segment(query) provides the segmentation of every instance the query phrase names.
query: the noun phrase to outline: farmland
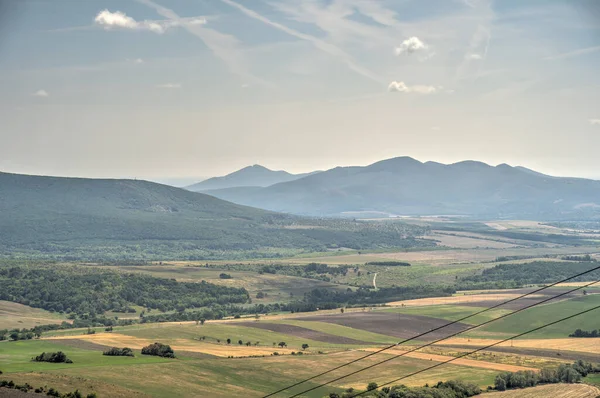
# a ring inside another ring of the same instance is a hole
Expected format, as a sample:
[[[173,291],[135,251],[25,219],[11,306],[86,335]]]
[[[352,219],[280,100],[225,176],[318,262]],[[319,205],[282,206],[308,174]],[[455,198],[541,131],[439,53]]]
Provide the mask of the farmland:
[[[592,313],[454,361],[455,357],[552,320],[600,304],[600,286],[568,291],[584,285],[580,279],[470,317],[474,313],[531,292],[548,278],[543,270],[551,270],[558,276],[598,266],[591,257],[588,261],[564,260],[564,256],[581,256],[599,251],[595,246],[571,246],[498,236],[480,231],[451,231],[433,230],[429,236],[440,241],[437,248],[399,251],[336,251],[301,255],[288,258],[230,261],[162,261],[133,264],[73,263],[51,265],[62,275],[65,293],[69,288],[69,278],[85,278],[87,289],[102,300],[102,306],[97,305],[97,320],[114,320],[112,331],[92,322],[89,327],[44,331],[40,339],[0,342],[0,377],[19,383],[53,386],[62,391],[96,392],[100,397],[201,396],[261,396],[419,334],[426,334],[403,345],[369,357],[277,396],[283,397],[383,360],[389,361],[304,395],[315,398],[350,388],[364,389],[369,382],[381,383],[447,361],[453,361],[401,381],[404,385],[416,387],[448,380],[473,382],[485,390],[500,372],[559,367],[579,359],[600,363],[599,338],[568,338],[575,329],[598,329],[597,316]],[[54,295],[54,303],[47,300],[51,295],[23,296],[21,300],[50,310],[9,302],[0,302],[0,329],[26,328],[65,320],[86,324],[85,299],[72,320],[60,307],[63,295]],[[545,390],[585,397],[595,390],[585,385],[549,385],[525,391],[529,394],[544,394]],[[141,348],[155,342],[171,345],[176,354],[176,359],[142,356]],[[123,289],[132,289],[128,281],[140,281],[134,287],[149,285],[132,295],[113,287],[118,303],[111,302],[102,285],[94,285],[96,280],[112,280]],[[73,360],[73,364],[31,363],[32,356],[61,350]],[[488,229],[523,233],[538,231],[532,224],[498,222]],[[200,283],[203,291],[226,304],[195,307],[193,294]],[[128,347],[134,350],[134,358],[102,356],[102,351],[111,347]],[[150,300],[156,285],[183,293],[164,295],[162,303]],[[562,298],[507,317],[511,312],[565,292]],[[46,264],[28,263],[27,271],[46,275]],[[297,303],[314,305],[309,312],[298,312],[286,306]],[[458,334],[428,347],[407,353],[421,345],[453,334]],[[466,328],[501,317],[505,318],[461,334]],[[524,273],[533,286],[514,280]],[[584,382],[598,383],[597,374],[591,374]],[[509,396],[510,392],[489,394],[490,398]],[[387,290],[406,299],[387,298]],[[409,262],[410,266],[394,266],[393,261]],[[196,314],[199,310],[206,317],[201,324]],[[21,265],[8,264],[14,274]],[[377,289],[373,288],[373,276],[377,273]],[[155,322],[161,316],[174,318]],[[447,323],[460,319],[458,323],[445,327]],[[230,305],[220,298],[225,293]],[[81,290],[79,297],[91,295]],[[134,324],[118,324],[116,319]]]

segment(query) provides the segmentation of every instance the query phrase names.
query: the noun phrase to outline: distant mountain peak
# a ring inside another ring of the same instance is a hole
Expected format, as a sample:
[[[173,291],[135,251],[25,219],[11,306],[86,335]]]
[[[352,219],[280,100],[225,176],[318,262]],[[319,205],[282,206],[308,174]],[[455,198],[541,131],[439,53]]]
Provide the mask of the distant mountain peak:
[[[266,187],[274,184],[296,180],[312,173],[300,174],[295,175],[283,170],[272,170],[258,164],[254,164],[220,177],[214,177],[186,187],[186,189],[197,192],[210,191],[218,189],[224,189],[246,187]]]

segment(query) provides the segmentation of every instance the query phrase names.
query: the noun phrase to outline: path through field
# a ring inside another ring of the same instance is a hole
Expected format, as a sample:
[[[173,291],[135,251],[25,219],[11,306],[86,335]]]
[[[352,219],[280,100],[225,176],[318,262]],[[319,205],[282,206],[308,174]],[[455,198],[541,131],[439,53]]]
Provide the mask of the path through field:
[[[374,289],[377,289],[376,281],[377,275],[379,273],[375,273],[373,279],[373,285]]]

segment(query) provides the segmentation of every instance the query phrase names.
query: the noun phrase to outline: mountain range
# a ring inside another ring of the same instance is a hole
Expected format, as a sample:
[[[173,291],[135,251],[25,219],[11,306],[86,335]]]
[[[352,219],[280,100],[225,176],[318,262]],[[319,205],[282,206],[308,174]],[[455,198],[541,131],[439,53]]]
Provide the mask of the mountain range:
[[[238,186],[203,191],[208,194],[231,202],[279,212],[316,216],[348,216],[357,217],[363,214],[370,216],[374,213],[393,215],[455,215],[496,218],[555,219],[596,217],[600,215],[600,182],[586,179],[553,177],[520,166],[514,167],[504,164],[493,166],[480,162],[466,161],[450,164],[431,162],[421,162],[409,157],[398,157],[377,162],[367,166],[340,167],[265,187]]]
[[[272,170],[260,165],[252,165],[221,177],[214,177],[186,187],[190,191],[200,192],[217,189],[225,189],[235,187],[266,187],[278,183],[291,181],[314,174],[319,172],[304,173],[302,174],[292,174],[282,170],[276,171]]]

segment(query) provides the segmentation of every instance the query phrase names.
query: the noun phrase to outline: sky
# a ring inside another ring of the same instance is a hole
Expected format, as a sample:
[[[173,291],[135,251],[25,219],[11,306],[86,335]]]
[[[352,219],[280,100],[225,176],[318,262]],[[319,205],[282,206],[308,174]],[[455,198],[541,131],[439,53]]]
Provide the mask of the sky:
[[[277,0],[0,0],[0,171],[30,174],[94,177],[139,178],[182,183],[225,174],[253,163],[297,173],[340,166],[363,165],[398,155],[449,163],[468,159],[525,166],[548,174],[600,179],[600,3],[594,0]]]

